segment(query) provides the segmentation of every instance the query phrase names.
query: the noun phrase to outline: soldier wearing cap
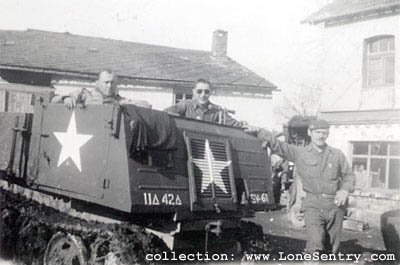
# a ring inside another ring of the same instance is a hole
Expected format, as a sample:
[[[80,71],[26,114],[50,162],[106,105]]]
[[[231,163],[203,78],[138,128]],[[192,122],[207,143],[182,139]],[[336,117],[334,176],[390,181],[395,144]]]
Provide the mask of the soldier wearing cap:
[[[198,79],[195,83],[193,90],[193,99],[181,101],[175,105],[169,107],[164,110],[169,114],[188,118],[201,120],[215,123],[219,122],[221,118],[221,114],[224,110],[223,108],[210,102],[211,90],[211,84],[208,80],[202,79]],[[236,127],[241,127],[243,123],[236,120],[226,113],[225,114],[225,122],[224,124]]]
[[[355,182],[355,177],[347,161],[343,152],[326,144],[326,141],[329,135],[329,123],[321,119],[316,119],[310,123],[308,130],[308,134],[311,138],[311,143],[307,146],[294,146],[278,140],[268,131],[253,127],[249,127],[244,130],[250,133],[256,133],[259,138],[265,140],[269,145],[273,153],[281,156],[287,160],[295,163],[298,175],[300,176],[306,196],[303,205],[308,238],[306,252],[310,253],[319,252],[319,253],[328,252],[337,253],[340,242],[341,231],[344,214],[344,206],[348,197],[348,194],[354,190]]]

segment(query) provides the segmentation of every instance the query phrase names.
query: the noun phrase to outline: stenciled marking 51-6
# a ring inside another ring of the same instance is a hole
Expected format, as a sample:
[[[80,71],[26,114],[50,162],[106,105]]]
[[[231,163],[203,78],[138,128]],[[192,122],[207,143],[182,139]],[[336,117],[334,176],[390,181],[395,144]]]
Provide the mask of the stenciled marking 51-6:
[[[165,193],[161,195],[157,195],[156,193],[145,192],[144,194],[143,192],[144,204],[147,205],[173,205],[171,206],[178,205],[182,205],[182,202],[180,197],[179,194],[169,193]]]

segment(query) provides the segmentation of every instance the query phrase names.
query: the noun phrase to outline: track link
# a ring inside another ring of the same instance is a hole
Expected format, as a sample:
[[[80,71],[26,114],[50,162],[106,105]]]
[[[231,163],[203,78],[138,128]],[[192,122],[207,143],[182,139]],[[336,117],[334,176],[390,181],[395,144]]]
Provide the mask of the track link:
[[[106,256],[112,253],[115,262],[119,264],[141,264],[146,263],[145,256],[148,253],[160,253],[168,250],[164,242],[155,236],[146,232],[144,228],[133,224],[120,222],[114,223],[103,223],[99,221],[90,221],[66,214],[25,196],[20,193],[14,193],[0,186],[0,218],[1,244],[0,253],[3,258],[11,259],[28,264],[42,264],[47,244],[52,236],[59,232],[80,237],[88,250],[94,249],[99,250],[91,255],[88,264],[105,264]],[[98,247],[99,241],[103,241],[102,247],[101,251]],[[94,219],[92,215],[89,219]],[[49,198],[41,198],[46,200]]]
[[[12,259],[25,264],[42,264],[47,245],[51,238],[58,233],[80,238],[88,252],[88,265],[125,264],[142,264],[147,263],[145,255],[149,253],[153,254],[166,252],[170,251],[163,241],[157,237],[145,231],[144,227],[74,210],[70,203],[22,186],[12,184],[0,179],[0,254],[2,258]],[[268,236],[264,235],[261,227],[251,222],[242,221],[240,230],[231,234],[229,240],[240,242],[242,253],[260,253],[271,252],[273,248]],[[193,246],[198,242],[198,238],[193,238]],[[222,253],[228,250],[226,249],[216,251]],[[241,259],[241,255],[237,255],[236,259]],[[210,248],[209,252],[215,252]]]

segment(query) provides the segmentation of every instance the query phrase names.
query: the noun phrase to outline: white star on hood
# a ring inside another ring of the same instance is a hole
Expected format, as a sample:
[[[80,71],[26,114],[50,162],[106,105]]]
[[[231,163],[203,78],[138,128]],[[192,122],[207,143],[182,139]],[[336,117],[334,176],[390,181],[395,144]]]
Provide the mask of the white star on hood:
[[[221,175],[222,170],[224,170],[232,161],[220,161],[215,159],[210,146],[208,139],[205,139],[205,154],[203,159],[193,159],[193,161],[196,165],[202,172],[203,176],[201,186],[201,192],[207,189],[209,185],[213,183],[221,189],[224,193],[228,193]]]
[[[76,128],[75,111],[73,111],[66,133],[60,132],[54,132],[55,136],[62,146],[61,152],[59,158],[57,166],[58,167],[65,161],[70,157],[77,167],[80,172],[81,170],[81,165],[80,148],[88,141],[94,136],[92,135],[78,134]]]

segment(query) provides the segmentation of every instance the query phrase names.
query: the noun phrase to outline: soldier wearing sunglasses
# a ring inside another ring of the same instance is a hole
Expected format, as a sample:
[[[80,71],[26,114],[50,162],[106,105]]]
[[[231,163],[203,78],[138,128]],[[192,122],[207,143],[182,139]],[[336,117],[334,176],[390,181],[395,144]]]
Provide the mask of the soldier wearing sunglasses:
[[[210,102],[209,100],[211,93],[211,83],[204,79],[198,79],[195,83],[193,90],[193,99],[187,100],[183,100],[173,106],[169,107],[165,110],[168,114],[206,121],[216,123],[221,123],[232,126],[237,127],[242,127],[243,123],[236,120],[227,114],[227,112],[232,112]]]

